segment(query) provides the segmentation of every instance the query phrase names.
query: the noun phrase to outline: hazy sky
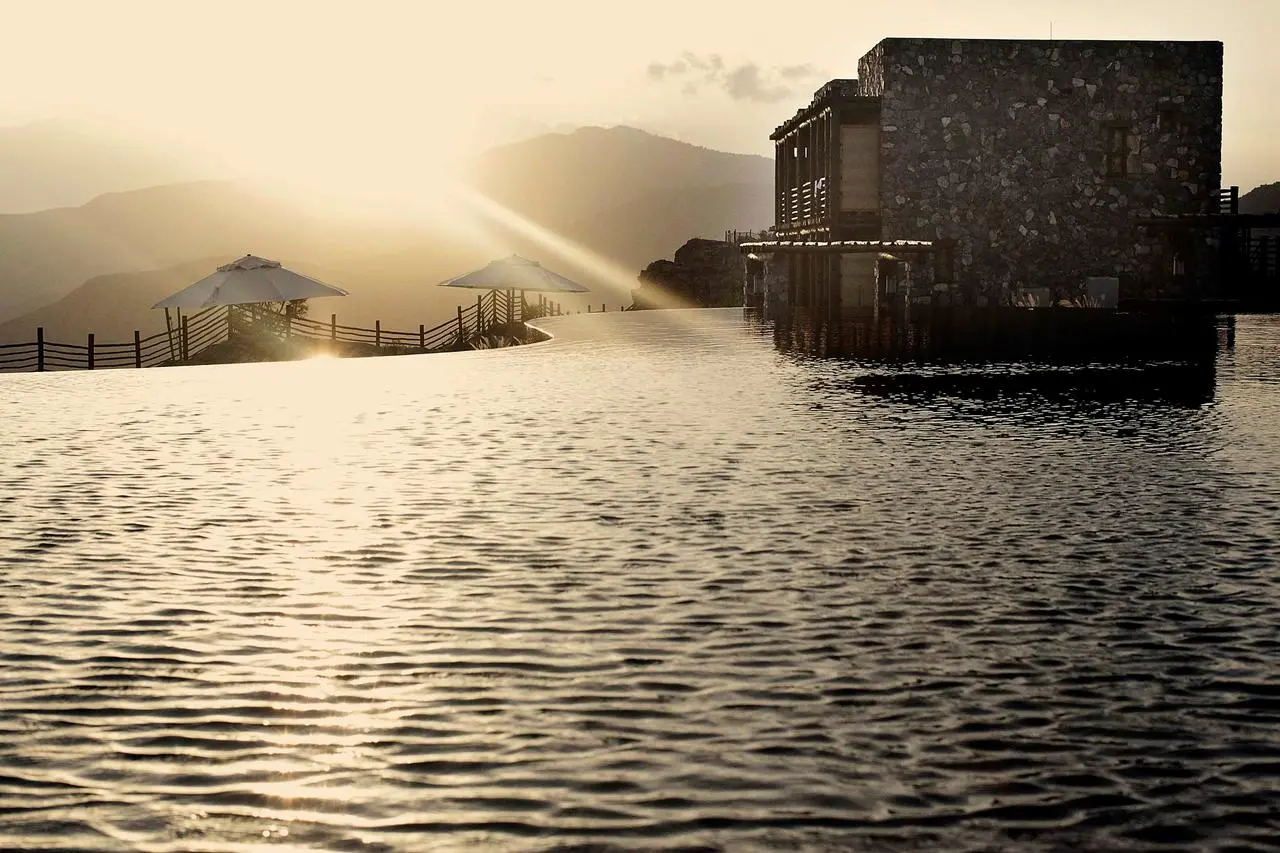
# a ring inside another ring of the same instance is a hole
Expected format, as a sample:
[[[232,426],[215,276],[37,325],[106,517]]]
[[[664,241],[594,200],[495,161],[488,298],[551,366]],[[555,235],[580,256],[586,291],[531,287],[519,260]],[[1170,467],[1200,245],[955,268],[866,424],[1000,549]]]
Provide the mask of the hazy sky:
[[[856,76],[857,58],[885,36],[1046,37],[1075,38],[1195,38],[1226,42],[1224,181],[1248,186],[1280,179],[1274,143],[1280,134],[1275,88],[1280,69],[1280,0],[897,0],[887,3],[823,0],[802,3],[678,0],[615,3],[604,0],[384,1],[223,0],[196,3],[179,0],[0,0],[0,120],[9,123],[54,116],[106,119],[249,169],[394,188],[421,183],[441,160],[511,134],[589,124],[630,124],[723,150],[772,153],[767,134],[829,77]],[[795,10],[791,21],[776,11],[782,4]]]

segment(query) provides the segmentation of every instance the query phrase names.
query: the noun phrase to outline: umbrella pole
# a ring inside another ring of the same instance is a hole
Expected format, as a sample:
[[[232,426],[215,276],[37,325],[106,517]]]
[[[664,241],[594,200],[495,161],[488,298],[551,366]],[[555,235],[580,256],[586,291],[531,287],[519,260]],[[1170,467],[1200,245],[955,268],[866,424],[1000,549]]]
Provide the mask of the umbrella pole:
[[[170,309],[165,307],[166,328],[170,355],[170,360],[174,359],[173,329],[171,320]]]

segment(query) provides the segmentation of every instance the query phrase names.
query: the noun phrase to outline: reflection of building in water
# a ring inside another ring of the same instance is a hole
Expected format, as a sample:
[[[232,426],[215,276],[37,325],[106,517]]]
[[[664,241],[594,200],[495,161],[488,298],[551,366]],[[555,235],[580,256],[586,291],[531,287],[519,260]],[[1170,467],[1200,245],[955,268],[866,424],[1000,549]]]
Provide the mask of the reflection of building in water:
[[[851,318],[956,308],[1070,306],[1081,311],[1230,296],[1219,284],[1240,257],[1269,257],[1269,247],[1240,247],[1248,228],[1229,209],[1234,192],[1220,188],[1223,44],[1214,42],[885,39],[859,61],[859,79],[833,79],[770,136],[776,146],[775,227],[770,239],[748,242],[747,304],[811,324],[811,337],[829,349],[844,349],[843,323]],[[1130,323],[1112,321],[1100,329],[1132,335]]]
[[[930,373],[899,372],[857,376],[849,382],[859,392],[910,402],[920,402],[942,398],[1019,407],[1030,398],[1082,405],[1127,402],[1153,403],[1181,407],[1196,407],[1213,402],[1216,376],[1212,358],[1187,363],[1105,368],[1096,367],[974,372],[949,370]]]
[[[939,308],[914,308],[843,316],[840,322],[829,322],[804,306],[785,310],[773,318],[774,339],[780,349],[816,354],[885,359],[928,360],[1015,360],[1030,359],[1070,362],[1201,359],[1216,351],[1219,338],[1214,315],[1193,311],[1111,311],[1107,309],[987,307],[954,306]]]

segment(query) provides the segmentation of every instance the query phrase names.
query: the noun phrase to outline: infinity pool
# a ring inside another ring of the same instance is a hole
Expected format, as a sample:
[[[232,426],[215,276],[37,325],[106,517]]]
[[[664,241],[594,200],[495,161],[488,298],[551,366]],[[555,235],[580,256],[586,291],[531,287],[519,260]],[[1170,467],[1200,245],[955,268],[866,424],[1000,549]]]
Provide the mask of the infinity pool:
[[[581,315],[545,321],[554,341],[513,350],[391,358],[0,377],[0,849],[91,851],[418,850],[1280,850],[1280,321],[1245,317],[1215,364],[1165,377],[1158,393],[1142,377],[1102,370],[1075,374],[1015,365],[913,371],[784,356],[736,310]]]

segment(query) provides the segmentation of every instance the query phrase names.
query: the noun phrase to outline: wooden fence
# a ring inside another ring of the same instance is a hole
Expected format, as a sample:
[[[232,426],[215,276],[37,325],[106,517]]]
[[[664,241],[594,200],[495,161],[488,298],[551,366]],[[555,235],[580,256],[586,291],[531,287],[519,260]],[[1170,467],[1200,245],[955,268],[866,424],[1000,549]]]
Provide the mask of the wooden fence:
[[[384,329],[378,320],[372,329],[337,324],[337,314],[331,314],[328,322],[283,314],[272,314],[238,306],[209,308],[183,317],[166,331],[144,338],[136,330],[130,343],[101,343],[90,333],[83,345],[46,341],[43,328],[37,328],[35,341],[0,345],[0,372],[149,367],[179,365],[196,359],[203,352],[238,335],[261,334],[284,340],[296,338],[353,345],[370,353],[401,354],[409,352],[443,352],[502,345],[504,338],[529,319],[563,313],[560,304],[541,297],[533,304],[511,291],[491,291],[477,296],[476,303],[458,307],[456,317],[429,328],[424,324],[411,331]]]

